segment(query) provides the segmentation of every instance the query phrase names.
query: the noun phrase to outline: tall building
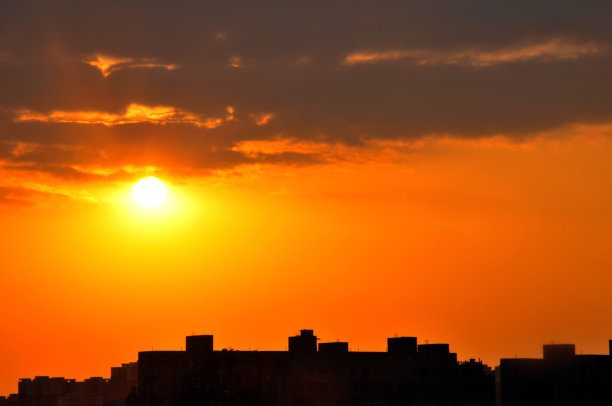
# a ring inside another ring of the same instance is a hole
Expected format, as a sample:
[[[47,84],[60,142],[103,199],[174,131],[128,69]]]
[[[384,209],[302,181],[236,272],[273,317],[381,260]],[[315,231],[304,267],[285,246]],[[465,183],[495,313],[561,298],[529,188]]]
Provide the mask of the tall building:
[[[314,334],[313,330],[309,330],[303,329],[298,336],[289,337],[289,342],[288,346],[289,352],[296,353],[313,353],[317,351],[317,338]]]

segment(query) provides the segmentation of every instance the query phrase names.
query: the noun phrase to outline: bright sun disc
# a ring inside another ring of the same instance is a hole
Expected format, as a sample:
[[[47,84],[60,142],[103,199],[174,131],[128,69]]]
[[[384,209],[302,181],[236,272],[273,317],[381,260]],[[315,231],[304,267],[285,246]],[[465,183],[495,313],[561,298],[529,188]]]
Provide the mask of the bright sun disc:
[[[136,201],[141,205],[147,207],[155,207],[163,204],[166,199],[166,188],[162,181],[155,177],[150,176],[144,178],[137,183],[133,191],[133,195]]]

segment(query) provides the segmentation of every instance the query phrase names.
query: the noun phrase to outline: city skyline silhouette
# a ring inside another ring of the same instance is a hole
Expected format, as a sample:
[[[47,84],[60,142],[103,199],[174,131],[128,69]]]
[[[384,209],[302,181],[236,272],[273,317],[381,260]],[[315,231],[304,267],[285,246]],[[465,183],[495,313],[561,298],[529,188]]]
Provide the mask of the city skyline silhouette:
[[[40,376],[19,379],[19,393],[0,398],[0,406],[61,405],[139,406],[164,405],[366,405],[415,405],[419,404],[491,406],[532,405],[604,405],[612,402],[612,340],[608,340],[609,354],[595,355],[576,354],[575,344],[543,344],[541,358],[506,358],[493,368],[476,359],[460,361],[447,343],[418,343],[417,337],[396,336],[388,338],[385,352],[352,351],[348,342],[337,341],[324,342],[314,334],[314,330],[302,329],[299,334],[288,338],[287,351],[236,350],[229,348],[214,350],[214,335],[186,335],[184,349],[140,351],[137,361],[111,368],[111,378],[93,377],[80,381],[59,377]]]

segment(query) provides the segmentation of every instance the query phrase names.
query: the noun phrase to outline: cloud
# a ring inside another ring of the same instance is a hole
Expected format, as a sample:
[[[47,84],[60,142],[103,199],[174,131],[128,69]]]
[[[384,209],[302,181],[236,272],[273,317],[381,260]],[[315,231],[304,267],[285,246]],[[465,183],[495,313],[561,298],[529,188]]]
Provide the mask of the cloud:
[[[310,154],[313,153],[319,153],[325,150],[329,150],[330,146],[324,143],[308,142],[302,142],[298,140],[286,139],[271,139],[273,140],[259,141],[244,141],[236,143],[232,148],[232,150],[242,152],[249,156],[256,156],[259,154],[277,154],[287,152]]]
[[[85,182],[108,181],[126,180],[135,177],[123,168],[109,168],[101,169],[80,167],[72,165],[35,163],[33,164],[2,164],[0,161],[0,168],[4,170],[13,171],[19,171],[43,173],[47,174],[59,179],[72,181]]]
[[[244,65],[243,61],[241,60],[243,59],[238,56],[231,56],[229,60],[229,66],[236,69],[242,68]]]
[[[578,44],[569,41],[553,40],[547,42],[489,50],[468,49],[447,51],[443,50],[394,50],[370,52],[366,51],[351,53],[344,58],[344,64],[349,65],[389,62],[401,60],[408,60],[417,65],[460,65],[476,67],[486,67],[504,63],[523,62],[533,60],[555,60],[576,59],[582,56],[596,54],[602,52],[605,47],[594,42]]]
[[[180,7],[158,0],[84,3],[74,0],[56,3],[34,0],[27,2],[0,2],[0,89],[0,161],[14,173],[44,175],[67,182],[115,182],[122,176],[136,176],[139,168],[154,167],[166,173],[203,175],[263,164],[277,166],[335,164],[409,158],[423,139],[449,139],[480,144],[481,140],[503,138],[512,146],[542,134],[580,123],[588,128],[612,122],[612,62],[611,1],[595,1],[586,5],[563,0],[496,2],[474,0],[466,3],[447,0],[355,2],[348,8],[343,0],[288,2],[275,6],[250,2],[188,2]]]
[[[109,126],[140,123],[148,123],[160,125],[175,123],[190,124],[211,129],[222,125],[224,121],[229,121],[233,119],[233,108],[228,106],[228,115],[225,120],[220,118],[204,118],[198,115],[167,106],[147,106],[136,104],[130,104],[123,114],[119,114],[97,111],[53,111],[49,113],[41,113],[24,110],[17,111],[15,121],[20,122],[36,121],[40,122],[59,123],[100,124]]]
[[[280,138],[262,141],[245,141],[236,143],[232,148],[233,151],[241,152],[256,162],[270,162],[270,157],[291,156],[309,157],[310,163],[328,164],[339,163],[350,163],[361,164],[377,160],[386,161],[389,156],[388,152],[392,151],[395,156],[401,155],[408,150],[412,152],[424,145],[421,141],[417,142],[391,141],[365,140],[361,145],[349,146],[339,143],[331,143]]]
[[[18,188],[4,187],[0,186],[0,205],[28,206],[34,205],[33,202],[27,198],[28,193],[22,188]]]
[[[60,193],[56,193],[48,190],[44,190],[44,188],[39,189],[17,186],[0,186],[0,206],[10,206],[27,207],[34,206],[41,202],[46,202],[52,199],[65,199],[67,196]]]
[[[259,126],[267,124],[270,120],[274,118],[274,114],[272,113],[260,113],[258,114],[251,114],[250,117],[254,120],[255,124]]]
[[[178,66],[174,64],[164,64],[160,63],[153,58],[122,58],[100,55],[96,55],[83,61],[83,62],[100,70],[100,71],[105,78],[109,76],[116,71],[124,69],[143,68],[159,68],[167,70],[175,70]]]

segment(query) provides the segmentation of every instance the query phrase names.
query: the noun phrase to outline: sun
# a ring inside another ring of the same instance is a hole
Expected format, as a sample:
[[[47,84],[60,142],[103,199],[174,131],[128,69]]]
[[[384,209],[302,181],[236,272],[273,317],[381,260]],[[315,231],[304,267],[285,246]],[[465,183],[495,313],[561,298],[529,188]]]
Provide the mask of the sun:
[[[163,182],[157,178],[152,176],[150,176],[142,179],[136,184],[133,190],[133,195],[136,201],[141,205],[145,207],[156,207],[162,205],[166,199],[166,188]]]

